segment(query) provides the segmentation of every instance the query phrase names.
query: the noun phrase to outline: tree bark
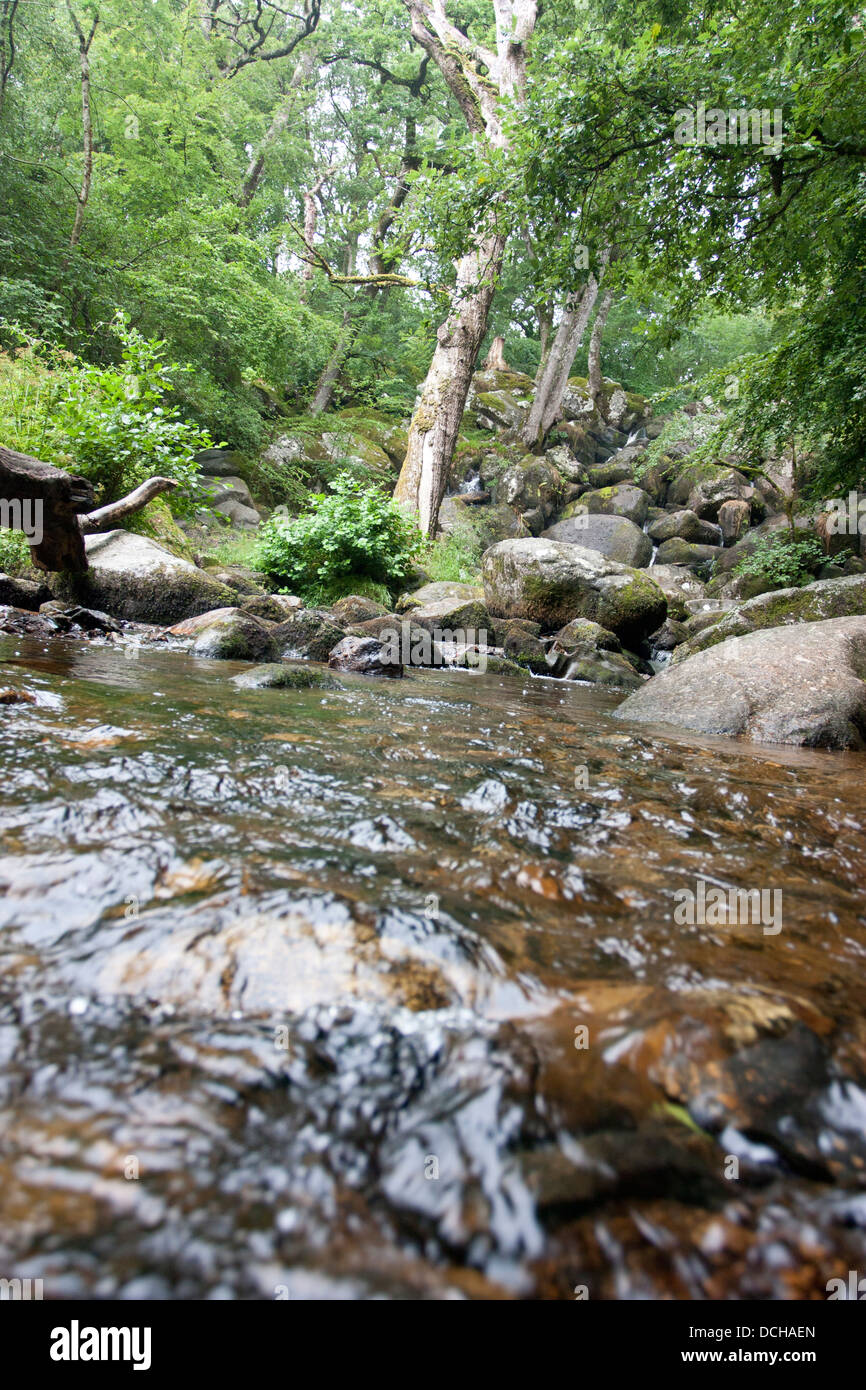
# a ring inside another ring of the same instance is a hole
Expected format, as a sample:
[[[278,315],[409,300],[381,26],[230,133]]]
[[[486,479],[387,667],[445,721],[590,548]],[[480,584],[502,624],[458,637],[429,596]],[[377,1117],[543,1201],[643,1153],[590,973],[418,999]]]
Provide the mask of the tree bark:
[[[93,169],[93,133],[91,108],[89,52],[99,20],[98,14],[94,17],[89,34],[86,39],[76,14],[67,0],[67,8],[78,40],[81,78],[84,166],[81,187],[78,195],[74,221],[69,243],[70,251],[77,246],[81,236],[84,215],[91,189]]]
[[[457,286],[452,313],[437,332],[437,346],[410,427],[407,453],[394,494],[395,499],[417,513],[423,534],[435,534],[440,506],[478,353],[487,329],[487,321],[505,245],[505,237],[495,235],[484,239],[457,264]]]
[[[449,315],[437,334],[437,345],[410,424],[408,449],[394,494],[396,500],[418,515],[423,533],[435,534],[439,511],[478,352],[486,332],[491,302],[504,257],[505,238],[492,223],[477,229],[471,247],[456,264],[457,278]],[[493,0],[497,45],[495,53],[474,42],[446,18],[446,0],[403,0],[411,18],[412,36],[438,66],[476,142],[505,150],[508,142],[502,126],[503,102],[509,99],[521,104],[525,92],[526,46],[536,23],[538,0]]]
[[[156,497],[168,491],[174,490],[178,485],[176,480],[155,475],[123,498],[79,517],[78,524],[82,534],[91,534],[113,526],[127,517],[136,513]]]
[[[599,291],[598,279],[591,274],[581,294],[570,298],[566,306],[538,377],[533,403],[520,433],[522,441],[531,449],[541,444],[551,426],[561,415],[563,399],[576,354],[581,343]]]
[[[597,404],[603,385],[603,378],[601,362],[601,348],[604,329],[612,301],[612,291],[607,291],[602,298],[591,335],[589,349],[588,381],[589,391],[593,401]]]

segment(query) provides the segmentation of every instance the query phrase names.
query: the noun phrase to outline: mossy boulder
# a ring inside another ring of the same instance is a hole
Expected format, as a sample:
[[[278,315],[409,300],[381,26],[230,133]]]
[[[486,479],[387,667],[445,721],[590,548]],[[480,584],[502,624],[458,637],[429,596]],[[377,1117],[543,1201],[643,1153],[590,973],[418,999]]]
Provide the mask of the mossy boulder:
[[[678,538],[691,543],[718,546],[723,543],[722,532],[717,525],[700,519],[692,510],[684,509],[665,514],[648,526],[648,534],[655,543],[661,544],[669,540]]]
[[[345,629],[334,621],[330,613],[315,609],[303,609],[274,627],[272,633],[277,646],[277,653],[281,658],[326,661],[330,653],[345,635]]]
[[[193,548],[188,538],[175,520],[164,497],[158,497],[149,502],[140,512],[126,519],[123,529],[146,537],[155,541],[174,554],[191,562],[194,558]]]
[[[579,504],[572,503],[571,506],[579,505],[590,513],[624,517],[641,528],[646,519],[650,501],[648,494],[640,487],[632,483],[617,483],[597,490],[592,490],[582,493]]]
[[[721,547],[693,543],[675,537],[663,542],[659,547],[656,558],[658,563],[686,568],[705,578],[709,577],[718,558],[723,552]]]
[[[580,546],[539,538],[502,541],[484,554],[482,568],[486,604],[492,616],[524,618],[541,623],[543,631],[555,632],[576,617],[588,618],[615,633],[628,646],[636,644],[663,623],[668,609],[664,594],[646,573],[604,558],[599,553]]]
[[[542,534],[543,538],[574,544],[597,552],[609,559],[637,568],[647,566],[652,556],[652,543],[640,528],[625,517],[598,513],[593,515],[581,510],[582,498],[567,509],[572,514],[546,529]]]
[[[52,575],[48,582],[55,597],[100,610],[120,619],[166,625],[216,609],[234,606],[236,594],[216,578],[149,538],[122,529],[85,536],[85,545],[89,568],[81,575]]]
[[[548,459],[527,455],[503,474],[496,488],[496,502],[507,504],[523,521],[532,534],[538,534],[556,511],[563,499],[565,484],[561,475]]]
[[[562,674],[563,679],[629,691],[633,691],[644,685],[644,679],[638,674],[625,656],[612,652],[581,655],[576,655],[570,660]]]
[[[546,648],[540,640],[512,624],[505,637],[503,648],[505,656],[519,665],[537,674],[551,674],[551,669],[547,659]]]
[[[212,621],[203,626],[194,639],[191,651],[195,657],[219,660],[260,661],[272,661],[278,655],[277,646],[269,626],[247,614],[235,610],[228,613],[214,615]]]

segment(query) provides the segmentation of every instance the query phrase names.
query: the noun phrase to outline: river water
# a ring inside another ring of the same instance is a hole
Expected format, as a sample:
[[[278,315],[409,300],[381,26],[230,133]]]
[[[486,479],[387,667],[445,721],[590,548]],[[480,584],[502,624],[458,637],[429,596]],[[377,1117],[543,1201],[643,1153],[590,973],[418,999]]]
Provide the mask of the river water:
[[[174,651],[0,638],[0,683],[31,693],[36,702],[0,706],[3,794],[0,800],[0,1276],[42,1277],[46,1298],[825,1298],[828,1279],[866,1270],[866,755],[803,751],[694,738],[613,722],[616,695],[550,680],[427,670],[388,683],[341,676],[344,690],[238,690],[229,679],[243,667]],[[683,920],[682,893],[762,889],[781,913],[748,922]]]

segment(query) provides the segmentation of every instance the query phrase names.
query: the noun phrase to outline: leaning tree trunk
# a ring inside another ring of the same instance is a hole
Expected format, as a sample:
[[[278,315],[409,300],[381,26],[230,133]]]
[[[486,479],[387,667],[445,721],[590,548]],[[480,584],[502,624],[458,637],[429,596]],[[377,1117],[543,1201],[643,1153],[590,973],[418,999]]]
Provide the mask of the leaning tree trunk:
[[[533,403],[520,432],[522,441],[531,449],[542,443],[549,429],[561,416],[563,400],[576,354],[581,343],[598,294],[599,285],[595,275],[591,275],[579,297],[572,297],[567,304],[538,378]]]
[[[77,17],[67,0],[67,8],[78,40],[81,83],[84,164],[81,187],[78,194],[73,225],[69,243],[70,251],[78,246],[82,231],[84,214],[90,195],[93,170],[93,131],[91,107],[90,72],[90,50],[99,20],[98,14],[93,20],[89,34],[86,38]]]
[[[612,291],[607,291],[603,297],[594,323],[589,346],[588,385],[593,402],[597,405],[603,389],[603,378],[601,362],[601,348],[604,329],[612,301]]]
[[[397,500],[418,514],[424,534],[434,534],[459,428],[480,346],[485,335],[495,286],[502,268],[506,240],[492,219],[476,231],[472,247],[457,263],[457,280],[448,317],[438,331],[435,352],[410,424],[408,448],[394,495]],[[446,17],[446,0],[403,0],[412,20],[412,36],[438,66],[476,144],[506,150],[509,138],[503,126],[504,102],[525,103],[526,46],[534,30],[539,0],[492,0],[496,32],[495,53],[468,36]]]
[[[486,332],[489,313],[504,250],[504,237],[494,236],[486,238],[457,264],[457,292],[451,314],[438,331],[435,352],[410,426],[408,450],[393,497],[418,513],[423,534],[435,533],[440,506],[478,353]]]

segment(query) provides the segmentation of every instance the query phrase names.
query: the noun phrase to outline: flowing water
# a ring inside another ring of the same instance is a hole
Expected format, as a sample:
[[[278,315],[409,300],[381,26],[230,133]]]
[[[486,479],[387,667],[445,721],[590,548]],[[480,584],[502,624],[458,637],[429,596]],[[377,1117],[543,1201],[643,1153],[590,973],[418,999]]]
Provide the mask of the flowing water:
[[[3,794],[0,804],[0,1276],[42,1277],[47,1298],[393,1298],[398,1297],[825,1298],[828,1279],[866,1268],[866,964],[864,756],[756,747],[619,725],[609,717],[618,697],[560,682],[430,670],[385,683],[343,676],[344,690],[240,691],[229,682],[239,665],[194,661],[184,653],[0,638],[0,683],[31,693],[36,702],[0,706]],[[677,906],[702,876],[710,887],[782,891],[781,918],[691,924]]]

